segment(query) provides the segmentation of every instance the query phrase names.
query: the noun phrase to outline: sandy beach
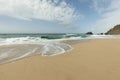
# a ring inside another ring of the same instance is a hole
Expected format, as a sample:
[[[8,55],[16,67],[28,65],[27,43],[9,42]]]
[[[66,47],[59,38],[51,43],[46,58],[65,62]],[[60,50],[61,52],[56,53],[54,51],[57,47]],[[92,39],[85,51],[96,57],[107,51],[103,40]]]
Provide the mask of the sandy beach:
[[[55,56],[49,57],[51,56],[35,56],[12,62],[13,63],[8,63],[0,65],[0,80],[120,80],[120,40],[118,39],[101,39],[97,40],[92,40],[78,44],[72,45],[73,49],[74,48],[71,52],[67,52],[66,54],[63,54]]]

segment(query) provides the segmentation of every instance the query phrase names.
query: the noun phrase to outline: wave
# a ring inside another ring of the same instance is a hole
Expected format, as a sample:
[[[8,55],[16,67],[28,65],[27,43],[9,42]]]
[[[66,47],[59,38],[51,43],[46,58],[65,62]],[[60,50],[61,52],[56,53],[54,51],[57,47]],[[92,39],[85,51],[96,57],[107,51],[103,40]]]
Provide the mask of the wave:
[[[120,39],[120,35],[91,35],[86,38],[88,39]]]
[[[71,50],[72,48],[69,44],[63,43],[59,41],[55,40],[52,40],[42,39],[38,37],[34,38],[36,37],[22,37],[18,38],[4,38],[6,39],[1,38],[0,41],[0,63],[3,63],[12,61],[17,60],[22,58],[31,56],[36,55],[48,56],[52,56],[64,53]]]
[[[24,44],[22,45],[28,44],[39,45],[44,47],[46,51],[51,48],[54,48],[54,50],[57,50],[55,48],[57,48],[58,50],[56,53],[62,50],[62,53],[64,51],[64,47],[68,47],[66,46],[70,47],[70,45],[63,43],[62,43],[58,40],[52,40],[42,39],[38,37],[34,38],[36,37],[22,37],[18,38],[10,38],[2,39],[4,38],[0,39],[0,46],[9,45],[15,45]]]
[[[56,39],[50,35],[49,38],[51,39],[44,38],[40,36],[42,35],[38,36],[38,35],[33,37],[33,34],[32,36],[28,35],[24,36],[26,37],[21,36],[17,36],[19,35],[12,37],[0,37],[0,64],[3,63],[12,61],[27,57],[35,55],[50,56],[52,56],[65,53],[66,52],[72,50],[72,49],[71,45],[64,43],[62,43],[62,41],[67,40],[83,40],[88,39],[86,40],[91,39],[103,39],[107,38],[105,39],[114,38],[120,38],[119,34],[118,36],[110,35],[88,35],[72,34],[66,34],[61,36],[63,37],[61,39],[57,38],[60,36],[56,35],[54,36],[58,36]]]

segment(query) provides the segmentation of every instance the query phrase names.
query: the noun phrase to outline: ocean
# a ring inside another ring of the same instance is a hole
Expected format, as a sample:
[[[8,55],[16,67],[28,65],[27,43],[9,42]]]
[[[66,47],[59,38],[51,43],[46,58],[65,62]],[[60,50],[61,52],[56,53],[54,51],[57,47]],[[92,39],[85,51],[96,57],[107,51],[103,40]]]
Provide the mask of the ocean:
[[[49,34],[45,33],[44,34],[38,33],[32,34],[34,33],[19,34],[13,33],[15,34],[0,34],[0,64],[16,60],[23,58],[37,55],[46,56],[52,56],[60,54],[62,54],[69,51],[73,49],[70,44],[64,43],[64,41],[68,41],[70,40],[75,41],[76,39],[78,43],[79,42],[86,40],[100,38],[98,39],[105,38],[117,38],[110,35],[89,35],[78,33],[72,34],[74,33],[64,34],[66,33],[61,34],[57,33],[53,33]]]

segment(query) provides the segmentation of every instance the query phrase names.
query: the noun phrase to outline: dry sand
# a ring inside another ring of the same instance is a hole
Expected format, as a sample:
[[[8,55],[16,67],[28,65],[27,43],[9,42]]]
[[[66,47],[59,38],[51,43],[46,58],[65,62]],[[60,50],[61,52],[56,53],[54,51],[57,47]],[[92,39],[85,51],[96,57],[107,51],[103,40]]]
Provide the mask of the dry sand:
[[[0,65],[0,80],[120,80],[120,40],[118,39],[108,39],[104,40],[93,40],[86,42],[78,44],[73,45],[74,49],[73,51],[69,52],[67,54],[57,55],[59,56],[48,57],[36,56],[20,60],[10,63]]]

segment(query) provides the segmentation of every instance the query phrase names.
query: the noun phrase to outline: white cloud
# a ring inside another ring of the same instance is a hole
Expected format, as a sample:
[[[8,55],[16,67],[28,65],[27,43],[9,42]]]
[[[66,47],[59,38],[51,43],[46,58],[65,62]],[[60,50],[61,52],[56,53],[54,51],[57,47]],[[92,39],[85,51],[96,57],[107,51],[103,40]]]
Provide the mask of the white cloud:
[[[28,20],[35,19],[47,20],[52,21],[57,21],[63,23],[63,24],[71,22],[73,19],[77,17],[77,15],[75,13],[75,9],[68,4],[67,5],[66,0],[0,0],[0,15],[3,15],[13,17],[15,18]]]
[[[103,1],[102,4],[102,5],[105,4],[104,6],[96,6],[96,10],[99,14],[101,17],[96,23],[94,29],[95,32],[106,32],[111,28],[118,24],[120,24],[120,19],[119,21],[120,17],[120,9],[119,4],[120,6],[120,1],[118,0],[106,0],[108,2],[104,2],[105,0],[100,0],[98,1],[96,0],[96,4],[93,5],[95,6],[97,4],[101,5],[101,3],[99,3],[99,1]]]

